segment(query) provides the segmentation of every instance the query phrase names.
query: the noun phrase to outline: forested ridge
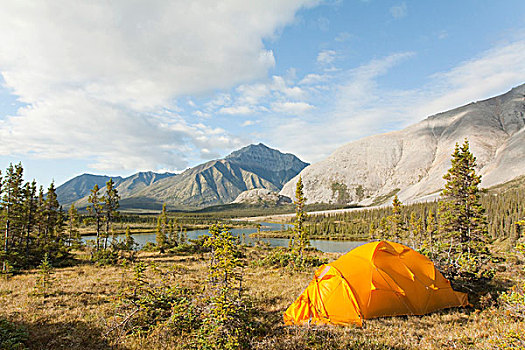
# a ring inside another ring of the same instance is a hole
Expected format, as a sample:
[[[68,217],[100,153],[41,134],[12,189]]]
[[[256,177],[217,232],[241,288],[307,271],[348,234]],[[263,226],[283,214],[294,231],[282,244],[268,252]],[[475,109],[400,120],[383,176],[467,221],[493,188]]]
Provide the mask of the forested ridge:
[[[508,183],[488,190],[484,190],[480,197],[480,202],[485,209],[488,221],[488,232],[490,237],[494,239],[505,239],[510,238],[516,241],[520,236],[519,226],[515,223],[525,216],[525,176]],[[382,227],[381,220],[392,215],[392,206],[380,207],[382,208],[366,209],[340,213],[317,215],[310,215],[306,222],[306,228],[311,237],[333,239],[364,239],[373,238],[377,229]],[[430,202],[406,205],[402,206],[402,219],[408,227],[418,228],[414,226],[421,219],[421,231],[427,232],[428,215],[431,211],[436,218],[438,210],[438,201]]]

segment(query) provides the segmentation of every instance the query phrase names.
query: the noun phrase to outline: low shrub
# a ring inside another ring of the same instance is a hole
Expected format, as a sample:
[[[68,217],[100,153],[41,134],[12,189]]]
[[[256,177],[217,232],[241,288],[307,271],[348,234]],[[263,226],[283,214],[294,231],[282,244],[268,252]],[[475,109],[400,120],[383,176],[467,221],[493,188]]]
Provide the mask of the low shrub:
[[[164,272],[150,265],[140,262],[133,266],[134,276],[130,284],[121,291],[116,301],[116,314],[112,321],[114,325],[108,333],[117,332],[121,337],[128,334],[148,336],[152,331],[162,328],[175,335],[194,332],[200,325],[200,310],[197,305],[194,291],[188,288],[181,287],[175,284],[169,271]],[[148,269],[154,276],[147,276]]]
[[[152,242],[147,242],[141,249],[142,251],[149,252],[154,252],[159,250],[156,244]]]
[[[28,333],[24,327],[15,324],[11,322],[4,318],[0,317],[0,349],[7,350],[20,350],[27,349],[24,343],[28,340]]]
[[[96,263],[99,266],[119,265],[121,257],[119,251],[111,249],[100,249],[102,250],[95,251],[92,256],[92,261]]]
[[[302,258],[297,254],[286,248],[277,248],[271,250],[267,255],[258,262],[258,266],[277,267],[290,267],[299,268],[316,267],[321,265],[327,263],[327,259],[321,258],[315,255],[307,254],[302,257]]]
[[[206,240],[208,236],[203,235],[195,239],[190,239],[188,243],[184,243],[174,247],[170,248],[168,251],[177,254],[185,255],[202,254],[207,253],[211,251],[211,248],[205,245]]]

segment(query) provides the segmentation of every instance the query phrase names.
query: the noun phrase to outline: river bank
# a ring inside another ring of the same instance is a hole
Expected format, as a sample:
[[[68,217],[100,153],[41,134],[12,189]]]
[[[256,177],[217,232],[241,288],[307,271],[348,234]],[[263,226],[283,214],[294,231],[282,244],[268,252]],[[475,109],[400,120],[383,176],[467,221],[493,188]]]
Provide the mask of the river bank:
[[[254,237],[253,234],[259,233],[264,234],[271,231],[276,232],[281,229],[282,224],[263,222],[250,228],[234,228],[230,229],[232,235],[238,237],[241,244],[252,246],[263,244],[273,247],[288,247],[289,243],[289,236],[283,237]],[[319,240],[317,237],[311,237],[310,241],[310,245],[323,252],[328,253],[345,253],[357,246],[364,243],[364,241],[342,240],[332,240],[321,236]],[[156,236],[154,231],[151,232],[132,233],[132,236],[140,249],[149,242],[156,243]],[[204,229],[188,231],[184,232],[185,238],[189,240],[198,238],[201,236],[209,234],[207,227]],[[82,236],[83,242],[96,239],[96,235]],[[123,234],[116,234],[115,239],[123,239]],[[285,224],[285,229],[289,226]]]
[[[308,239],[315,240],[338,241],[365,241],[369,240],[369,236],[354,236],[350,237],[346,235],[334,235],[330,236],[322,235],[310,235]],[[274,231],[265,231],[255,232],[249,235],[252,238],[275,238],[290,239],[294,234],[290,231],[272,230]]]
[[[156,231],[156,226],[148,225],[134,225],[129,225],[131,235],[142,234],[154,234]],[[178,232],[185,232],[208,230],[211,224],[185,224],[183,225],[179,225],[174,229]],[[246,223],[229,223],[225,225],[231,229],[238,229],[245,228],[256,229],[259,224],[252,222]],[[128,225],[124,224],[116,224],[110,231],[110,235],[124,235],[126,231]],[[80,236],[92,236],[96,234],[96,230],[92,227],[82,228],[78,229]]]

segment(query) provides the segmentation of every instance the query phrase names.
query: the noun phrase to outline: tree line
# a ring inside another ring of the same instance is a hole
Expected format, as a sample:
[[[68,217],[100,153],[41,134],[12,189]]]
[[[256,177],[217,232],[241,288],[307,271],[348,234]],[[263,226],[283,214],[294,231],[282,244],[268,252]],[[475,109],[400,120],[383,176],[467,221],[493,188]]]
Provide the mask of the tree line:
[[[50,260],[58,264],[69,258],[69,248],[73,243],[73,238],[67,231],[68,216],[63,211],[57,199],[56,191],[53,181],[45,191],[42,186],[38,187],[36,181],[25,182],[23,178],[23,167],[20,163],[15,165],[10,164],[3,174],[0,170],[0,226],[3,232],[0,239],[1,247],[0,257],[2,273],[9,273],[14,269],[33,267],[37,265],[43,258],[46,253]]]
[[[71,250],[81,246],[79,227],[81,223],[81,217],[73,204],[66,213],[58,201],[55,185],[52,181],[46,191],[42,186],[38,186],[35,180],[30,182],[24,181],[23,174],[24,170],[22,164],[10,164],[3,174],[0,170],[0,226],[2,234],[0,238],[1,249],[0,254],[1,273],[8,274],[16,270],[36,267],[45,259],[54,266],[69,264],[72,259]],[[88,199],[89,204],[87,208],[90,218],[94,222],[96,231],[95,254],[105,250],[109,247],[108,238],[110,234],[112,222],[118,217],[119,195],[111,178],[107,183],[103,193],[97,184],[92,190]]]
[[[330,239],[359,239],[363,240],[381,237],[389,231],[387,218],[394,214],[394,206],[392,206],[333,214],[317,215],[310,215],[305,223],[305,229],[311,237]],[[523,236],[523,228],[515,224],[525,216],[525,186],[517,184],[508,189],[502,188],[488,192],[481,189],[479,199],[481,206],[485,209],[488,236],[492,240],[509,240],[509,246],[513,246],[518,239]],[[428,202],[405,205],[400,206],[399,219],[407,229],[408,235],[420,238],[430,230],[438,216],[439,201]]]
[[[365,209],[353,212],[309,216],[305,226],[311,237],[315,237],[331,239],[367,239],[374,236],[373,230],[381,226],[381,219],[392,215],[393,207],[381,207],[383,208]],[[486,209],[488,232],[491,239],[510,239],[515,241],[523,235],[523,230],[515,223],[524,217],[525,199],[525,185],[508,191],[496,193],[482,193],[480,199],[481,205]],[[427,229],[429,213],[436,219],[438,208],[438,201],[403,205],[401,211],[402,219],[408,227],[411,220],[421,220],[423,232]]]

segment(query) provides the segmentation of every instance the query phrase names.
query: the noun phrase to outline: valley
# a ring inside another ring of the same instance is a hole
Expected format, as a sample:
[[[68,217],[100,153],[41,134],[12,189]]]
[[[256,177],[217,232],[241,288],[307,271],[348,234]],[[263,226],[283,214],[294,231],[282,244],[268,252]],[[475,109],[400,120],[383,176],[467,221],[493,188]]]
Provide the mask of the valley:
[[[525,171],[521,167],[524,101],[514,98],[523,92],[523,85],[504,95],[435,116],[403,131],[371,137],[342,147],[325,161],[311,165],[261,144],[244,147],[224,158],[201,164],[179,174],[144,172],[125,177],[83,174],[55,188],[52,182],[46,191],[37,189],[36,182],[24,182],[22,164],[9,166],[2,181],[4,234],[0,292],[0,347],[8,349],[206,349],[361,349],[520,348],[525,342],[523,309],[525,248]],[[449,287],[467,294],[470,306],[436,311],[428,314],[365,319],[362,327],[329,325],[284,326],[282,315],[311,279],[319,267],[370,241],[392,241],[429,258],[450,282]],[[490,111],[493,105],[504,111],[500,126],[507,136],[488,157],[482,136],[492,125],[478,125],[479,118],[494,119]],[[446,155],[429,157],[421,143],[413,150],[405,146],[415,129],[426,145],[429,129],[435,134],[437,124],[444,126],[435,144]],[[389,158],[399,145],[403,150],[392,164],[375,153]],[[459,137],[452,149],[438,144]],[[481,151],[479,163],[470,149]],[[444,167],[439,182],[431,182]],[[462,225],[469,227],[467,236]]]

